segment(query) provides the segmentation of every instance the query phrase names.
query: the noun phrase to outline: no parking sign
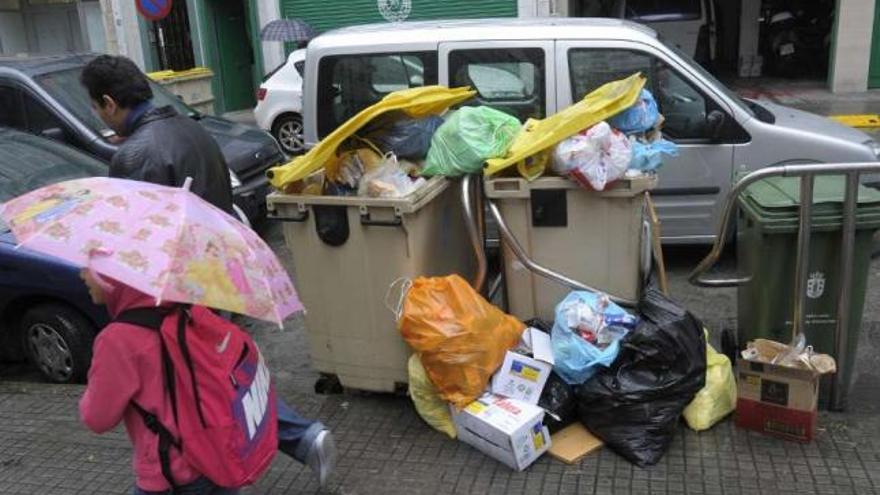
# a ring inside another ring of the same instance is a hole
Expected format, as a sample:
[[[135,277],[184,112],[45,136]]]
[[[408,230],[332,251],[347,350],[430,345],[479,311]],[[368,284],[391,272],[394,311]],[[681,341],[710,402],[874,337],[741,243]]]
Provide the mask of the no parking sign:
[[[137,9],[146,20],[155,21],[163,19],[170,13],[172,6],[172,0],[135,0]]]

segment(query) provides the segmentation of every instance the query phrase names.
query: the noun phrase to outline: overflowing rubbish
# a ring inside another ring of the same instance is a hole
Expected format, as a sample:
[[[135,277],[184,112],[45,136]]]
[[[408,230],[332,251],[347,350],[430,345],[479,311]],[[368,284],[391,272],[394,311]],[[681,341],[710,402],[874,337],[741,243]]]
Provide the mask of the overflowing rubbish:
[[[689,427],[696,431],[702,431],[710,428],[734,411],[736,407],[737,391],[736,382],[730,360],[727,356],[716,351],[712,346],[707,343],[706,350],[706,358],[707,364],[705,385],[697,394],[691,403],[685,408],[683,415]]]
[[[525,325],[489,303],[457,274],[444,277],[418,278],[412,282],[412,286],[404,295],[398,326],[405,341],[417,352],[426,371],[442,398],[458,408],[465,407],[483,394],[491,377],[501,365],[508,350],[517,346]]]
[[[516,117],[489,107],[463,107],[454,112],[434,134],[422,174],[426,176],[439,175],[453,177],[479,172],[486,160],[504,155],[521,129],[521,124]]]
[[[373,143],[385,153],[392,153],[399,158],[418,160],[426,157],[430,148],[433,135],[444,122],[440,116],[430,116],[418,119],[404,117],[386,124],[381,120],[371,123],[370,130],[366,130],[364,137]]]
[[[581,100],[547,118],[539,120],[531,119],[527,120],[520,133],[516,136],[507,153],[502,157],[487,160],[487,166],[484,170],[485,176],[493,176],[515,165],[523,178],[534,179],[544,173],[544,168],[540,166],[532,167],[529,158],[536,156],[545,151],[551,151],[554,146],[566,139],[596,124],[613,116],[635,104],[645,83],[645,77],[637,73],[623,79],[607,83],[588,94]]]
[[[661,117],[657,104],[651,92],[646,89],[642,89],[637,102],[629,108],[608,120],[612,127],[626,134],[643,133],[655,127]]]
[[[544,424],[552,434],[568,426],[577,420],[577,402],[573,387],[567,383],[554,371],[549,376],[539,400],[538,405],[544,409],[547,413],[545,417]]]
[[[553,157],[553,170],[560,175],[569,177],[583,187],[591,188],[601,192],[607,184],[623,177],[629,166],[632,159],[632,148],[630,142],[624,134],[612,128],[604,121],[563,141],[556,147]]]
[[[728,415],[736,398],[731,364],[706,344],[702,326],[691,314],[652,288],[641,290],[650,260],[635,267],[625,266],[611,273],[634,291],[621,300],[641,298],[639,306],[630,313],[602,292],[579,291],[541,296],[547,300],[529,310],[512,309],[517,316],[554,318],[554,322],[534,319],[524,323],[489,303],[460,275],[398,279],[401,295],[391,307],[406,345],[409,394],[420,417],[434,429],[470,445],[516,470],[523,470],[551,448],[553,456],[571,464],[604,444],[640,467],[656,463],[668,448],[682,414],[693,429],[705,429]],[[330,246],[344,246],[352,231],[351,218],[378,235],[381,226],[407,239],[406,256],[410,256],[410,235],[416,248],[426,241],[418,228],[402,222],[405,206],[393,206],[393,215],[379,214],[379,208],[408,201],[424,206],[439,197],[451,178],[482,172],[489,177],[515,166],[525,179],[501,178],[490,180],[527,182],[549,172],[576,182],[561,195],[540,187],[521,197],[521,187],[502,188],[502,198],[532,198],[532,220],[542,227],[565,227],[582,219],[571,213],[568,194],[596,196],[584,211],[599,211],[611,197],[627,203],[613,220],[640,234],[645,227],[642,195],[656,183],[656,174],[666,156],[677,156],[677,145],[662,138],[663,116],[640,73],[602,86],[571,107],[545,119],[520,123],[515,117],[488,106],[455,108],[474,94],[465,88],[398,91],[346,122],[305,155],[270,173],[273,185],[288,194],[325,196],[290,200],[299,208],[287,218],[293,222],[313,222],[319,237]],[[626,244],[622,249],[643,261],[642,250]],[[421,273],[450,273],[430,266]],[[606,279],[604,287],[617,283]]]
[[[544,412],[541,407],[494,395],[488,394],[474,401],[453,416],[459,440],[466,443],[515,470],[522,471],[536,460],[550,448],[551,440],[549,432],[543,425]]]
[[[824,354],[814,354],[811,346],[807,346],[803,334],[799,334],[790,345],[763,339],[757,339],[748,343],[737,365],[737,388],[736,425],[741,428],[757,431],[785,439],[808,442],[814,439],[818,415],[819,378],[823,375],[837,371],[835,358]]]
[[[389,94],[377,103],[364,109],[331,132],[305,154],[294,158],[290,163],[270,168],[266,173],[273,187],[281,191],[290,191],[296,188],[296,184],[312,174],[321,170],[329,163],[333,161],[344,143],[375,119],[392,112],[411,118],[419,118],[442,114],[450,107],[473,98],[476,92],[465,88],[448,88],[437,86],[425,86],[396,91]]]
[[[358,195],[367,197],[382,198],[405,197],[426,184],[426,180],[422,178],[413,179],[408,173],[406,162],[399,163],[394,155],[389,152],[378,167],[366,173],[359,180]],[[410,169],[415,168],[411,164]]]
[[[639,467],[654,465],[661,459],[670,446],[683,411],[705,384],[706,358],[706,345],[702,324],[691,314],[654,288],[648,287],[639,304],[640,324],[625,336],[619,355],[610,368],[600,368],[593,378],[576,389],[580,421],[593,433],[603,440],[607,446]]]
[[[662,165],[663,155],[675,157],[678,156],[678,147],[673,143],[661,138],[657,138],[651,142],[631,135],[630,140],[632,152],[632,158],[629,166],[629,170],[635,170],[644,172],[649,171],[655,171]]]
[[[456,438],[456,431],[448,405],[439,395],[436,388],[430,380],[418,356],[413,354],[408,361],[409,383],[408,392],[420,417],[433,428],[447,435],[451,438]]]
[[[574,291],[558,305],[556,311],[556,318],[551,334],[552,347],[556,361],[555,371],[569,384],[581,384],[588,380],[600,367],[609,367],[618,355],[620,339],[636,326],[638,319],[610,301],[607,295],[583,291]]]

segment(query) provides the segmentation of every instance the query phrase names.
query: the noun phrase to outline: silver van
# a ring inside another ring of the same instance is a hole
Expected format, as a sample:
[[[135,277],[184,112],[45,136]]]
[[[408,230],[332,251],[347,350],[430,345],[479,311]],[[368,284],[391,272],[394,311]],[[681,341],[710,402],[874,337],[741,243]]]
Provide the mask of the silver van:
[[[680,156],[666,160],[654,195],[662,221],[664,241],[675,243],[710,243],[720,216],[721,203],[737,173],[772,165],[798,163],[874,161],[880,159],[880,146],[866,134],[822,117],[775,104],[745,100],[734,94],[680,50],[663,42],[652,29],[624,20],[583,18],[552,18],[440,21],[367,25],[340,29],[319,36],[309,43],[306,62],[304,96],[305,139],[312,144],[362,109],[394,90],[425,85],[473,86],[479,95],[467,104],[488,105],[524,119],[545,117],[565,108],[604,83],[642,71],[666,119],[662,132],[680,147]]]

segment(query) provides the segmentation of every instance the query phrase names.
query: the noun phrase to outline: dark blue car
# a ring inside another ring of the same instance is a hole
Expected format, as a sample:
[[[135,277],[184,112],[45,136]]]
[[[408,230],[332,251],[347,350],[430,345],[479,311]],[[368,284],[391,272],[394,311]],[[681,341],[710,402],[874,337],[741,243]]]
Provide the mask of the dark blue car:
[[[105,325],[108,318],[104,309],[91,303],[87,290],[79,276],[79,269],[63,261],[22,248],[16,249],[16,241],[6,225],[0,219],[0,358],[7,360],[28,359],[36,365],[47,379],[59,383],[84,381],[90,363],[92,344],[97,331]],[[0,127],[0,203],[35,189],[54,183],[77,178],[105,175],[108,167],[96,159],[51,140]]]

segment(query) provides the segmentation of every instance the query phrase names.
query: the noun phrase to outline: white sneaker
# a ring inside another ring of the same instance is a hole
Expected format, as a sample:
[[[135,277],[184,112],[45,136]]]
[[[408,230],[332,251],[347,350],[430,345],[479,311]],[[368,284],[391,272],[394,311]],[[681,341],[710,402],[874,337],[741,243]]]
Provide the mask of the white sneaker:
[[[337,458],[337,451],[333,435],[329,430],[323,430],[318,435],[310,448],[306,458],[306,464],[315,474],[318,477],[320,486],[324,487],[330,475],[335,470]]]

